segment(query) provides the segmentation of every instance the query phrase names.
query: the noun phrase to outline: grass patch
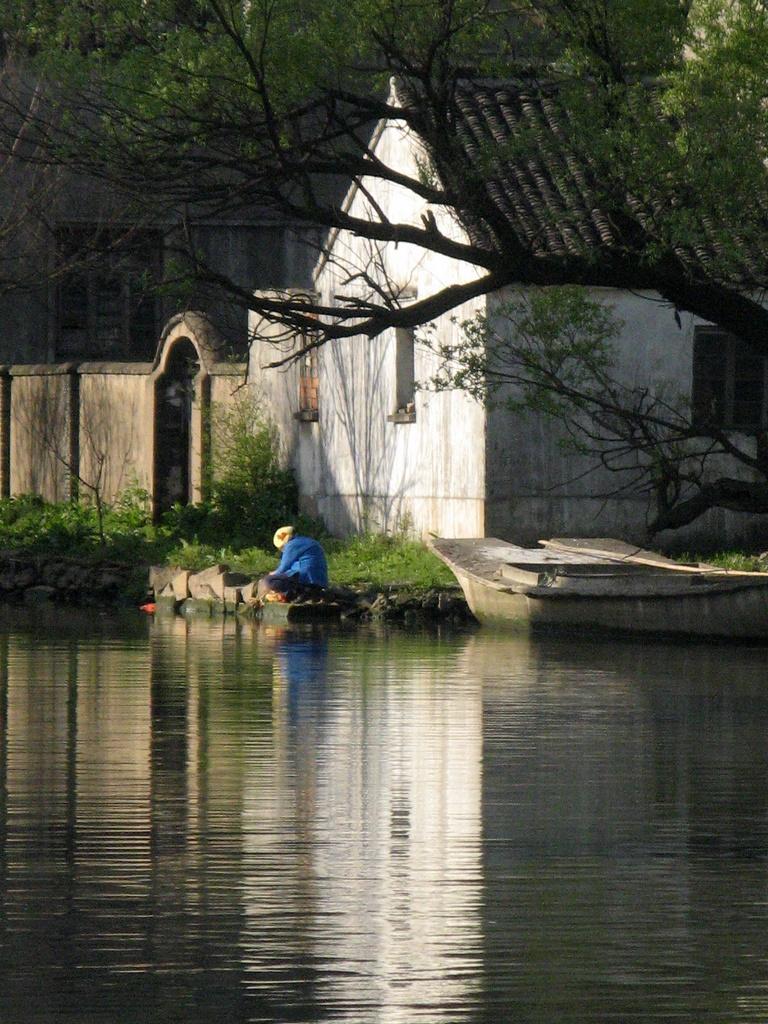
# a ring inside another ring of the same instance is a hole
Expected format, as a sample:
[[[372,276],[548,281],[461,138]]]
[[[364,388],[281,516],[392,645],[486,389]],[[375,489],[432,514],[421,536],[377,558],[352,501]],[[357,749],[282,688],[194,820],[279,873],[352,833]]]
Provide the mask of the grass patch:
[[[702,562],[716,566],[720,568],[741,571],[766,571],[766,561],[761,559],[758,553],[748,553],[733,551],[724,551],[706,555],[694,554],[683,554],[677,559],[682,562]]]
[[[457,581],[448,568],[420,542],[402,537],[369,534],[342,540],[333,540],[326,544],[329,566],[329,574],[332,582],[341,585],[370,584],[379,585],[401,583],[421,588],[453,586]]]
[[[152,524],[145,495],[125,496],[106,510],[103,523],[104,543],[100,539],[96,511],[87,505],[71,503],[50,504],[33,495],[0,500],[0,548],[36,555],[69,557],[87,561],[115,561],[139,565],[160,564],[178,565],[197,571],[218,562],[257,578],[276,568],[280,554],[268,544],[253,542],[253,534],[241,529],[234,534],[222,529],[217,513],[199,505],[175,510],[158,524]],[[319,524],[297,517],[285,516],[285,521],[294,523],[298,531],[319,538],[327,553],[331,583],[344,586],[401,584],[417,588],[444,587],[456,584],[452,573],[421,542],[401,537],[367,535],[341,540],[328,537]]]

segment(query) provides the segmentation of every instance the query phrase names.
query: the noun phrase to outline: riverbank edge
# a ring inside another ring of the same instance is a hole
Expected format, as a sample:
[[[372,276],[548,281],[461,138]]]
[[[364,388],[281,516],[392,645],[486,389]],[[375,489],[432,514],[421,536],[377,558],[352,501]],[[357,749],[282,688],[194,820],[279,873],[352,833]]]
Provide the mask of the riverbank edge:
[[[130,564],[113,560],[89,561],[62,556],[0,551],[0,601],[12,604],[50,604],[106,608],[154,605],[158,612],[187,615],[257,617],[259,611],[246,587],[257,582],[252,578],[218,597],[212,591],[202,596],[199,589],[192,595],[189,590],[189,580],[202,577],[202,584],[210,589],[221,576],[238,577],[221,564],[196,573],[179,566]],[[459,586],[422,586],[405,581],[386,584],[364,584],[332,590],[327,605],[305,605],[296,619],[326,618],[334,614],[347,621],[381,621],[405,624],[428,622],[470,623],[474,620]],[[187,592],[168,593],[168,586],[185,576]],[[285,612],[275,607],[268,615],[273,618],[285,617]],[[243,601],[243,589],[249,596]]]
[[[258,578],[232,571],[224,564],[216,564],[198,572],[191,572],[180,567],[154,566],[149,569],[149,584],[154,611],[192,616],[241,616],[273,623],[306,622],[339,619],[347,621],[383,621],[407,625],[431,622],[469,623],[475,620],[459,587],[418,586],[407,582],[382,585],[360,585],[356,587],[330,587],[315,594],[310,593],[288,604],[278,600],[262,604],[256,597]]]

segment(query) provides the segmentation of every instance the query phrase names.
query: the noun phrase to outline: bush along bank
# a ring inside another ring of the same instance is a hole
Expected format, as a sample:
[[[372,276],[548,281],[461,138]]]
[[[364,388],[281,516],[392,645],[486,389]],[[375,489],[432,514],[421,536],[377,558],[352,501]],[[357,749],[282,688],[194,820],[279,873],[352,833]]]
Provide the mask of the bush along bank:
[[[354,622],[381,621],[409,626],[434,622],[448,622],[458,625],[475,621],[458,587],[434,587],[424,588],[393,584],[372,588],[334,587],[289,603],[270,601],[263,604],[256,597],[257,579],[243,573],[231,571],[226,564],[220,563],[195,573],[179,567],[153,566],[150,570],[151,610],[161,614],[180,614],[186,616],[216,616],[238,615],[273,623],[320,621],[335,619]]]
[[[232,568],[246,578],[236,580],[242,588],[275,568],[277,557],[269,536],[265,541],[266,517],[255,533],[244,534],[242,523],[253,524],[257,518],[239,507],[228,512],[241,524],[238,532],[216,504],[175,507],[157,524],[150,519],[148,495],[136,490],[124,493],[112,506],[103,505],[99,513],[90,505],[73,502],[50,504],[31,494],[0,500],[0,602],[41,602],[93,606],[140,606],[155,602],[163,587],[154,587],[150,565],[155,564],[168,585],[168,577],[212,569],[213,579]],[[351,620],[375,619],[394,622],[470,620],[468,609],[451,573],[421,542],[402,535],[365,534],[341,539],[326,536],[321,525],[282,508],[280,515],[299,530],[320,539],[327,553],[333,590],[333,613]],[[170,597],[174,612],[186,601],[200,601],[197,614],[231,614],[239,607],[240,613],[254,614],[251,596],[214,594],[209,588],[199,595],[181,594]],[[162,608],[169,603],[166,593]],[[185,606],[191,614],[194,604]]]

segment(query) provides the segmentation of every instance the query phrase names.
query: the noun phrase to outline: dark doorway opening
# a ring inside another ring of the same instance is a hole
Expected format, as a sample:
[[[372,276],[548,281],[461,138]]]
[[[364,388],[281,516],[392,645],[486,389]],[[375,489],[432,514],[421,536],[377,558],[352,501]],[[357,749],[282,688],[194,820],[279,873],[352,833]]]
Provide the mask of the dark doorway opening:
[[[197,350],[188,339],[182,339],[174,345],[162,376],[158,379],[156,389],[155,483],[154,490],[156,515],[160,515],[177,503],[188,504],[191,499],[191,436],[192,413],[195,397],[195,380],[200,368]]]

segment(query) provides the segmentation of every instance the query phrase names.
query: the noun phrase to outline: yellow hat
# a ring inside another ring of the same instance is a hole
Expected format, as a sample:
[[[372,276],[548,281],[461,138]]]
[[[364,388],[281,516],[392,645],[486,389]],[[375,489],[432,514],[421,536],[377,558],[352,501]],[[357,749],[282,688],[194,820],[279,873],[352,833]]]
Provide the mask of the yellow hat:
[[[273,542],[274,546],[280,549],[289,541],[294,534],[295,531],[293,526],[282,526],[276,531],[273,538]]]

